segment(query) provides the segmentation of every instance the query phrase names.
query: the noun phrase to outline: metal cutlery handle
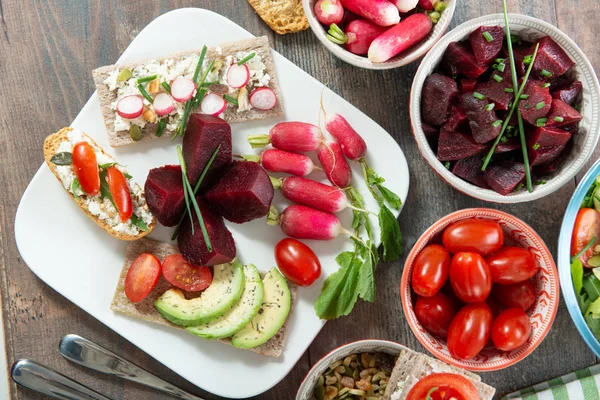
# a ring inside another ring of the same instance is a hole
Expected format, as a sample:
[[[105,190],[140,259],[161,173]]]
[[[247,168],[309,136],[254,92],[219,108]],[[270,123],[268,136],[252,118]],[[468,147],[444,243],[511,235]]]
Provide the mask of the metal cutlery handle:
[[[12,379],[19,385],[57,399],[68,400],[111,400],[111,399],[59,373],[35,362],[35,361],[25,359],[15,362],[12,367],[11,374]]]
[[[203,400],[159,378],[145,370],[106,349],[78,335],[70,334],[62,338],[59,346],[60,352],[65,358],[78,364],[103,373],[115,376],[148,386],[181,399],[188,400]]]

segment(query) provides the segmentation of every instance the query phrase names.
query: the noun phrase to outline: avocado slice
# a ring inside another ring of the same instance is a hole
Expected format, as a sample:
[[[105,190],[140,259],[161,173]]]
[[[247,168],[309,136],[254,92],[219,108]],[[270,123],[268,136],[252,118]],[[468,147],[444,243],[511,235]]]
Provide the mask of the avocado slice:
[[[289,313],[291,305],[291,294],[286,280],[276,268],[272,268],[263,280],[264,293],[261,307],[258,313],[249,323],[232,336],[232,345],[239,348],[253,348],[263,344],[276,335],[284,323]]]
[[[187,300],[182,291],[174,288],[168,290],[156,300],[155,306],[161,315],[176,325],[189,326],[194,326],[206,323],[219,317],[226,313],[240,300],[244,287],[244,272],[239,262],[235,261],[229,264],[222,264],[214,266],[213,280],[210,286],[204,291],[200,297]]]
[[[185,328],[190,332],[198,336],[210,339],[219,339],[229,337],[244,327],[258,312],[262,305],[263,297],[263,283],[258,269],[254,265],[250,264],[244,266],[245,283],[242,296],[235,306],[224,315],[207,323],[196,326]]]

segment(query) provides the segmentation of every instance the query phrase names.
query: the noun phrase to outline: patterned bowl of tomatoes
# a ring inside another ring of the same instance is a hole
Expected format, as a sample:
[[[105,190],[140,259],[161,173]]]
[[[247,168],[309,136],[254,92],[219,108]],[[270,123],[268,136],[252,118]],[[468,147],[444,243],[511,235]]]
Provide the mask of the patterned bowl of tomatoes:
[[[537,348],[549,331],[558,309],[559,295],[558,275],[552,255],[541,238],[532,228],[516,217],[498,210],[478,208],[461,210],[448,215],[433,224],[416,242],[406,260],[400,287],[403,308],[410,327],[421,344],[440,360],[473,371],[494,371],[513,365],[526,357]]]

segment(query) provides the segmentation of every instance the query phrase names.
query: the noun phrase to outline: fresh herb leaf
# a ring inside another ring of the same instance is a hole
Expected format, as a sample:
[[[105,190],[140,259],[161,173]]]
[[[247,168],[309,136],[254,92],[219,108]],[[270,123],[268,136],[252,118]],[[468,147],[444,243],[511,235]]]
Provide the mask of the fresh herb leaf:
[[[600,340],[600,318],[596,316],[592,315],[586,315],[585,318],[587,324],[590,329],[598,340]]]
[[[106,169],[111,167],[118,164],[116,163],[118,162],[110,162],[108,163],[100,164],[98,165],[99,169]]]
[[[133,176],[126,172],[125,171],[124,176],[128,179],[132,179],[133,177]]]
[[[240,66],[244,64],[257,55],[255,51],[252,51],[237,63],[238,66]]]
[[[596,301],[600,296],[600,282],[593,273],[588,275],[584,276],[583,283],[583,288],[588,295],[591,302]]]
[[[590,241],[584,247],[584,248],[571,258],[571,262],[573,263],[574,261],[579,259],[596,241],[597,239],[595,236],[590,239]]]
[[[132,214],[130,219],[133,225],[137,226],[139,229],[145,232],[149,231],[148,230],[148,227],[146,223],[142,219],[138,217],[134,214]]]
[[[426,399],[424,400],[432,400],[432,399],[431,395],[440,388],[436,386],[437,387],[433,387],[427,392]]]
[[[106,170],[101,170],[99,174],[100,178],[100,194],[102,199],[107,198],[108,198],[111,203],[115,209],[116,211],[117,209],[116,205],[114,202],[107,180],[107,175]]]
[[[321,292],[315,303],[314,308],[318,317],[322,319],[334,319],[347,314],[351,311],[358,294],[355,289],[358,272],[357,266],[360,267],[361,260],[352,252],[343,252],[336,259],[341,268],[326,279]]]
[[[238,104],[238,100],[235,98],[226,94],[223,97],[226,101],[237,106]]]
[[[50,161],[56,165],[64,166],[67,165],[71,165],[72,163],[72,153],[70,152],[62,152],[54,154],[51,158]]]
[[[375,302],[375,290],[374,271],[374,267],[373,260],[370,254],[371,251],[369,243],[369,248],[366,249],[366,254],[364,258],[364,262],[360,268],[358,279],[358,291],[360,298],[366,301],[371,302]]]
[[[77,199],[79,199],[79,195],[76,193],[80,190],[82,190],[82,188],[78,179],[75,177],[73,180],[71,187],[71,189],[73,196]]]
[[[383,245],[383,259],[386,261],[391,261],[397,259],[402,253],[402,236],[398,222],[392,212],[382,203],[380,205],[380,211],[378,216],[379,224],[381,231],[381,241]]]
[[[583,275],[584,271],[583,266],[581,261],[577,258],[576,260],[572,262],[571,267],[571,273],[573,284],[576,294],[580,294],[583,287]]]
[[[399,196],[382,185],[378,184],[377,187],[382,196],[385,200],[392,208],[399,211],[402,205],[402,202]]]

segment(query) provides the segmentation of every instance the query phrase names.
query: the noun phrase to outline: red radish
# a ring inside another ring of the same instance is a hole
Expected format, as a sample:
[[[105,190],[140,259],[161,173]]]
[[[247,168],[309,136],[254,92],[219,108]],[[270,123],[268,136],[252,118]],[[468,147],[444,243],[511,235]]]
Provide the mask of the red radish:
[[[248,141],[253,148],[262,147],[271,144],[276,148],[282,150],[296,152],[302,152],[315,151],[323,141],[321,130],[315,125],[307,123],[295,121],[281,122],[277,124],[270,130],[269,135],[252,135],[248,137]]]
[[[434,10],[435,6],[435,4],[440,0],[418,0],[418,6],[426,10],[430,11]]]
[[[227,102],[220,96],[213,93],[208,93],[204,98],[201,103],[201,111],[205,114],[214,116],[218,116],[220,114],[225,110],[227,106]]]
[[[250,72],[248,67],[246,64],[238,65],[237,63],[233,63],[229,68],[226,75],[227,83],[230,87],[235,88],[240,88],[246,86],[250,78]]]
[[[342,5],[339,0],[319,0],[316,4],[314,9],[315,15],[318,21],[323,24],[328,26],[334,23],[339,25],[344,16],[344,9]]]
[[[128,119],[134,119],[140,116],[144,109],[144,105],[142,97],[138,95],[129,95],[120,99],[117,104],[116,109],[117,113],[123,118]]]
[[[394,25],[400,22],[400,17],[398,9],[391,3],[387,0],[341,0],[344,7],[352,12],[361,16],[380,26],[389,26]]]
[[[417,4],[418,4],[419,0],[391,0],[392,3],[397,7],[401,14],[402,13],[406,13],[416,8]]]
[[[291,176],[280,179],[270,178],[275,189],[280,189],[283,196],[291,201],[311,207],[323,211],[331,213],[337,213],[351,206],[344,191],[338,188],[309,179],[301,177]]]
[[[277,97],[275,93],[272,89],[266,87],[262,87],[254,90],[249,97],[249,101],[252,106],[257,109],[262,110],[270,110],[276,106],[277,102]]]
[[[339,187],[344,188],[349,185],[352,177],[352,172],[346,160],[339,144],[334,141],[327,141],[320,145],[317,151],[317,155],[330,182]]]
[[[178,102],[185,102],[192,98],[196,87],[195,83],[191,79],[180,76],[174,80],[171,84],[171,94],[174,99]]]
[[[381,34],[385,32],[386,28],[362,19],[358,19],[349,23],[346,27],[346,31],[345,33],[348,39],[347,43],[345,45],[346,49],[351,52],[358,55],[367,55],[370,44]]]
[[[308,156],[301,154],[289,152],[277,149],[269,149],[262,152],[260,159],[261,165],[267,170],[271,172],[283,172],[298,176],[308,176],[313,170],[317,168]]]
[[[417,13],[411,15],[395,26],[386,31],[374,40],[369,48],[368,55],[369,60],[373,62],[385,62],[400,53],[417,43],[427,36],[431,32],[433,25],[431,18],[427,15],[423,13]]]
[[[354,161],[364,157],[367,151],[367,145],[363,139],[342,115],[338,114],[334,114],[326,118],[326,129],[339,143],[344,154],[347,158]]]
[[[153,107],[155,112],[158,116],[165,116],[171,113],[174,109],[174,103],[172,98],[166,93],[159,93],[155,98],[153,103]]]
[[[279,221],[282,231],[287,235],[294,238],[299,239],[331,240],[336,238],[340,233],[345,232],[338,218],[333,214],[313,209],[309,207],[301,205],[293,205],[286,208],[281,215]]]

